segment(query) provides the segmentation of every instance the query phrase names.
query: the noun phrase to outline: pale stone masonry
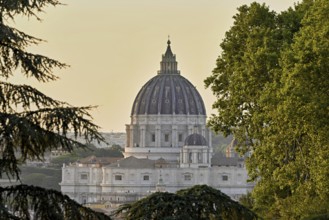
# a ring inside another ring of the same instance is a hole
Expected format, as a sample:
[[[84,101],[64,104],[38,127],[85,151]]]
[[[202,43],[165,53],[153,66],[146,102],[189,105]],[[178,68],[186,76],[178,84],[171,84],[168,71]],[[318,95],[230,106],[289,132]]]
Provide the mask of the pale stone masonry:
[[[206,184],[222,191],[234,199],[238,199],[241,195],[245,194],[253,188],[253,184],[246,183],[248,178],[243,159],[235,157],[229,158],[219,154],[214,154],[211,144],[211,133],[206,126],[206,113],[203,101],[197,90],[187,79],[183,77],[177,69],[176,57],[171,50],[171,44],[169,40],[166,52],[162,57],[160,71],[141,88],[133,104],[130,124],[126,125],[127,140],[124,154],[125,158],[113,161],[96,158],[90,158],[68,165],[64,165],[62,169],[62,182],[60,183],[62,192],[80,203],[109,203],[113,205],[134,201],[144,197],[155,191],[165,191],[172,192],[198,184]]]

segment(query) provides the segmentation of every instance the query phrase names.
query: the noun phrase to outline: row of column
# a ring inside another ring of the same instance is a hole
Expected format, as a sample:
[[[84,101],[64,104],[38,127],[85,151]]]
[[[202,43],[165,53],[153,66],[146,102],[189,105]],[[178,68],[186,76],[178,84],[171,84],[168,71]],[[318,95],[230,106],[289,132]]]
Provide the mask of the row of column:
[[[147,147],[146,144],[146,135],[150,135],[150,132],[146,132],[146,125],[139,125],[138,130],[139,128],[139,141],[135,140],[135,138],[138,138],[134,134],[135,130],[133,125],[131,125],[126,129],[128,141],[127,139],[127,146],[130,147]],[[178,126],[176,125],[172,125],[171,134],[171,145],[174,147],[178,146],[178,130],[177,132]],[[161,141],[162,130],[161,129],[161,125],[156,125],[155,128],[155,147],[160,147],[162,146]],[[198,133],[200,132],[198,128],[197,127],[196,129],[194,125],[188,125],[188,131],[187,135],[190,135],[194,133]],[[201,135],[205,137],[206,137],[206,129],[204,125],[202,125],[201,130]],[[209,144],[211,143],[211,139],[209,139]],[[211,135],[209,135],[209,138],[211,138]]]
[[[182,163],[186,164],[190,163],[197,164],[208,164],[209,162],[210,153],[208,149],[183,149],[183,154]],[[199,160],[199,156],[201,156],[201,161]]]

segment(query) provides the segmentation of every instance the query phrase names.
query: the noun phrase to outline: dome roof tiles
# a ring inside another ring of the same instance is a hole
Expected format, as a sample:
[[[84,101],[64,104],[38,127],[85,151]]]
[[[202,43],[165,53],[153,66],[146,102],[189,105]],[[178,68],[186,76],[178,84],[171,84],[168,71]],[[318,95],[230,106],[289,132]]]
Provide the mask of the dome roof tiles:
[[[145,84],[139,92],[134,102],[132,110],[132,115],[149,114],[179,114],[202,115],[206,115],[206,113],[203,101],[200,95],[194,86],[186,79],[180,75],[161,74],[154,77]]]
[[[175,114],[206,115],[206,113],[203,101],[200,95],[196,89],[187,79],[180,75],[180,73],[177,69],[177,64],[175,55],[171,52],[170,43],[169,41],[166,53],[162,57],[161,68],[157,75],[148,81],[140,90],[134,102],[131,115],[156,114]]]

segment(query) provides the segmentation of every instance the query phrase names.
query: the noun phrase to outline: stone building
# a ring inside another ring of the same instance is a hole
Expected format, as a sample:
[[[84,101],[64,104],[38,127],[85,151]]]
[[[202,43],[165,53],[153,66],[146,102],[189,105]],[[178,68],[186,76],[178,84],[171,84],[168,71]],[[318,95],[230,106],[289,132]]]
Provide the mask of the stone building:
[[[167,48],[160,64],[160,71],[143,86],[137,95],[132,107],[130,124],[126,125],[127,140],[123,159],[105,164],[95,158],[92,162],[80,161],[71,165],[64,165],[62,169],[62,182],[60,183],[62,192],[81,203],[91,203],[108,202],[114,205],[137,200],[146,196],[155,191],[165,191],[172,192],[198,184],[206,184],[222,191],[235,199],[251,190],[254,185],[247,183],[247,175],[243,159],[235,157],[229,158],[219,154],[213,154],[211,143],[211,133],[206,126],[206,112],[203,100],[193,84],[181,75],[177,67],[176,58],[171,49],[171,43],[168,39]]]

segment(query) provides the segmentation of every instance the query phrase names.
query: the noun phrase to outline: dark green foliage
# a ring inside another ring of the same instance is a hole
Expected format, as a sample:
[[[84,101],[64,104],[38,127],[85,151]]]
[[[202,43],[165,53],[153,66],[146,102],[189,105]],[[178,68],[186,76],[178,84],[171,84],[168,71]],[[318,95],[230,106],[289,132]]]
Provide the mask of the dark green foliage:
[[[328,220],[329,218],[329,213],[325,213],[327,214],[314,215],[301,219],[303,220]]]
[[[93,153],[96,157],[123,157],[123,148],[118,145],[114,145],[109,148],[98,148],[92,149]]]
[[[0,163],[0,173],[7,173],[8,175],[12,175],[18,178],[19,169],[18,166],[21,162],[25,162],[27,159],[32,160],[41,160],[46,152],[56,149],[60,147],[68,151],[72,150],[74,146],[85,147],[83,145],[66,137],[67,132],[71,129],[78,135],[82,134],[89,138],[102,140],[102,137],[96,132],[97,126],[93,124],[89,120],[84,118],[85,115],[89,115],[87,111],[90,107],[77,108],[75,107],[58,107],[54,106],[54,108],[44,108],[33,111],[14,112],[6,113],[0,112],[0,135],[2,138],[0,141],[2,156]]]
[[[59,184],[61,181],[61,172],[62,172],[60,168],[42,167],[34,167],[24,166],[20,169],[22,170],[21,177],[21,182],[27,185],[31,185],[38,186],[43,188],[56,190],[60,190],[60,188]]]
[[[129,220],[138,219],[191,219],[187,213],[188,209],[185,202],[180,196],[170,193],[165,192],[163,193],[158,192],[153,194],[146,198],[140,200],[132,204],[127,204],[122,206],[116,213],[120,213],[125,210],[129,211],[123,215],[125,215],[125,219]]]
[[[88,208],[82,206],[69,198],[54,190],[47,190],[39,187],[23,185],[2,188],[0,186],[0,216],[7,216],[7,219],[23,219],[27,220],[31,219],[50,220],[73,220],[96,219],[103,220],[110,218],[102,213],[98,213]],[[1,204],[7,203],[5,207]],[[15,216],[11,215],[14,213]]]
[[[122,155],[123,149],[118,145],[114,145],[109,148],[98,148],[91,144],[87,144],[87,149],[76,148],[69,154],[74,157],[83,158],[93,155],[97,157],[123,157],[123,153]]]
[[[101,136],[97,131],[98,127],[91,122],[91,116],[88,111],[93,107],[73,107],[66,103],[55,100],[45,95],[36,89],[26,85],[17,85],[10,82],[11,77],[17,69],[20,69],[22,74],[28,77],[34,78],[41,82],[45,82],[58,79],[52,72],[53,68],[65,68],[67,65],[42,55],[33,54],[26,51],[27,47],[32,44],[38,44],[41,40],[28,35],[12,27],[6,25],[7,20],[14,20],[13,16],[18,14],[36,17],[35,12],[38,12],[47,5],[58,5],[59,1],[45,0],[35,0],[33,1],[1,1],[0,6],[0,74],[1,79],[0,83],[0,134],[1,138],[0,143],[1,149],[0,170],[0,174],[4,173],[19,178],[19,170],[18,165],[28,159],[33,160],[38,159],[42,159],[46,151],[50,151],[59,147],[69,151],[75,146],[83,147],[83,145],[66,137],[68,132],[74,132],[75,136],[82,135],[89,141],[94,139],[103,140]]]
[[[164,219],[168,220],[181,219],[192,220],[197,219],[202,220],[215,219],[230,220],[259,219],[253,212],[234,201],[224,194],[217,190],[205,185],[198,185],[191,188],[178,191],[176,194],[165,192],[156,192],[149,196],[134,203],[121,206],[116,212],[116,215],[120,214],[124,215],[126,220],[149,219]]]
[[[61,167],[64,163],[66,164],[75,162],[80,159],[90,156],[103,157],[123,157],[123,152],[122,154],[123,149],[118,145],[113,145],[112,147],[108,148],[97,148],[92,145],[88,145],[88,149],[75,148],[71,153],[57,157],[51,160],[51,163],[57,167]]]
[[[73,163],[82,158],[84,157],[78,157],[77,155],[73,154],[70,153],[70,154],[59,156],[51,160],[52,166],[54,166],[58,168],[62,167],[64,163],[66,164]]]
[[[252,196],[250,192],[249,191],[246,195],[242,195],[239,200],[240,203],[247,208],[252,210],[253,208],[253,204],[254,202]]]
[[[33,16],[38,18],[36,13],[38,13],[42,11],[45,7],[50,5],[55,6],[60,4],[60,2],[56,0],[40,0],[22,1],[5,0],[1,1],[1,18],[3,19],[8,17],[13,19],[15,15],[22,15],[30,17]]]
[[[233,135],[239,143],[238,150],[243,153],[249,150],[253,152],[246,162],[250,179],[258,182],[252,193],[252,202],[253,210],[268,219],[300,219],[310,215],[328,213],[329,207],[329,173],[328,169],[329,163],[329,79],[328,75],[329,63],[329,21],[327,17],[329,10],[328,0],[304,0],[292,8],[279,14],[269,10],[265,5],[253,3],[249,6],[240,7],[233,26],[227,33],[221,46],[223,51],[217,60],[217,65],[212,75],[205,80],[206,86],[210,87],[217,99],[213,106],[219,112],[210,119],[209,124],[215,131]]]
[[[89,111],[94,107],[89,106],[83,107],[75,107],[63,102],[52,99],[31,86],[14,84],[11,80],[13,75],[19,73],[28,78],[32,78],[42,83],[56,80],[57,76],[53,72],[54,68],[61,69],[68,66],[58,61],[39,54],[34,54],[27,51],[28,47],[43,41],[24,33],[7,24],[14,21],[16,15],[38,18],[36,14],[40,12],[47,6],[55,6],[61,3],[56,0],[31,0],[27,1],[15,0],[2,0],[0,4],[0,133],[0,177],[5,175],[16,179],[20,179],[20,172],[19,165],[28,160],[42,160],[47,152],[59,148],[70,151],[77,147],[85,148],[83,144],[69,138],[67,134],[72,131],[76,137],[81,136],[85,138],[87,143],[93,140],[101,141],[105,140],[97,130],[98,126],[92,123]],[[58,192],[46,190],[36,187],[22,185],[9,188],[0,188],[0,215],[2,219],[30,219],[30,215],[34,214],[37,219],[106,219],[104,215],[95,213],[79,205]]]

